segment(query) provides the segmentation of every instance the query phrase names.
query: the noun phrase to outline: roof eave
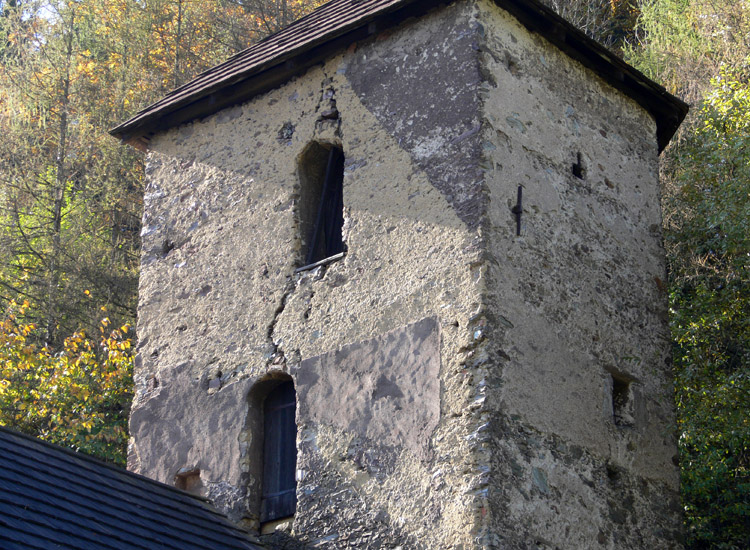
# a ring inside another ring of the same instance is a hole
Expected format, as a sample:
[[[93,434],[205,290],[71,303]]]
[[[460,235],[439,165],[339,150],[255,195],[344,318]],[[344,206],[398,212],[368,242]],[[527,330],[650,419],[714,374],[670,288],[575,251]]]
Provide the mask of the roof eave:
[[[267,61],[192,93],[179,101],[158,108],[158,102],[110,131],[112,135],[141,150],[146,150],[151,136],[158,132],[210,115],[230,106],[241,103],[278,86],[291,78],[324,61],[326,57],[374,34],[396,25],[411,17],[422,15],[428,10],[451,2],[453,0],[405,0],[354,21],[350,24],[276,56]],[[688,105],[577,29],[550,9],[534,0],[493,0],[497,5],[511,14],[530,31],[538,34],[575,60],[594,71],[606,82],[632,98],[653,116],[657,125],[657,139],[659,153],[665,148],[688,112]]]
[[[689,110],[688,104],[670,93],[662,86],[650,79],[547,7],[533,0],[493,0],[497,5],[510,13],[530,31],[539,34],[573,59],[592,70],[606,82],[633,99],[653,116],[657,124],[657,137],[659,153],[666,147]]]
[[[356,42],[394,26],[411,17],[424,14],[426,9],[432,9],[450,3],[455,0],[405,0],[392,7],[381,10],[359,19],[344,27],[299,46],[271,59],[266,63],[235,74],[231,80],[223,80],[215,85],[200,89],[183,100],[160,109],[153,109],[159,102],[149,106],[127,121],[112,129],[109,133],[127,143],[140,148],[149,141],[153,134],[192,120],[203,118],[225,108],[248,100],[275,87],[315,65],[322,62],[331,54],[341,50]],[[239,56],[235,55],[228,62]]]

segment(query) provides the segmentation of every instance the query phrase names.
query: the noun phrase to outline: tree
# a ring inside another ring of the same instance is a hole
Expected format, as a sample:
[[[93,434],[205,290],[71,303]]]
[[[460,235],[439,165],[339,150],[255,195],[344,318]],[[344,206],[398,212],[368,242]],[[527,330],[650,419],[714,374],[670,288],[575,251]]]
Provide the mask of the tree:
[[[692,112],[662,158],[663,211],[669,270],[670,319],[674,344],[675,392],[677,404],[683,500],[688,531],[687,548],[745,549],[750,537],[750,429],[746,412],[750,407],[750,278],[747,267],[750,260],[750,77],[747,64],[750,57],[750,4],[725,0],[647,0],[641,3],[635,43],[625,52],[629,61],[691,103]]]
[[[712,78],[718,76],[721,67],[739,69],[746,65],[750,54],[750,6],[746,3],[733,0],[641,0],[639,17],[635,37],[627,49],[626,59],[648,76],[662,83],[671,91],[678,94],[692,105],[698,105],[707,91]]]
[[[30,305],[11,303],[0,326],[0,425],[9,426],[54,443],[61,444],[123,466],[127,441],[127,423],[132,393],[132,365],[131,340],[127,337],[129,325],[112,331],[108,318],[103,319],[100,328],[100,343],[98,353],[95,343],[82,332],[78,332],[65,339],[62,350],[56,354],[35,344],[33,336],[38,327],[23,321]]]
[[[8,316],[0,329],[0,423],[121,462],[125,451],[127,407],[132,361],[129,338],[135,318],[143,163],[142,153],[114,141],[106,131],[171,89],[274,30],[313,6],[297,0],[257,4],[220,0],[151,0],[142,3],[125,0],[0,0],[0,182],[0,306],[8,309]],[[105,323],[123,327],[119,332],[101,329],[102,307],[108,312]],[[102,343],[98,346],[86,335],[100,332]]]
[[[0,271],[0,291],[7,302],[27,299],[37,304],[35,323],[46,330],[38,334],[49,347],[60,346],[66,336],[83,327],[96,328],[97,308],[107,304],[118,318],[133,319],[137,258],[137,239],[125,243],[120,237],[138,230],[140,175],[132,171],[116,170],[133,155],[105,138],[97,124],[102,109],[112,105],[103,95],[112,91],[94,69],[93,52],[87,47],[95,30],[89,26],[91,19],[86,4],[28,4],[9,21],[9,39],[12,47],[0,66],[0,127],[5,138],[0,145],[0,208],[0,253],[6,267]],[[111,162],[117,147],[121,162]],[[100,97],[91,97],[95,89]]]
[[[632,40],[639,13],[638,4],[624,0],[543,0],[547,5],[586,34],[618,54],[627,43]]]
[[[666,174],[670,182],[665,199],[666,237],[670,270],[670,306],[679,419],[683,498],[691,548],[744,548],[750,537],[750,421],[746,412],[750,409],[750,237],[750,92],[746,74],[722,68],[696,114],[695,127],[672,152]]]

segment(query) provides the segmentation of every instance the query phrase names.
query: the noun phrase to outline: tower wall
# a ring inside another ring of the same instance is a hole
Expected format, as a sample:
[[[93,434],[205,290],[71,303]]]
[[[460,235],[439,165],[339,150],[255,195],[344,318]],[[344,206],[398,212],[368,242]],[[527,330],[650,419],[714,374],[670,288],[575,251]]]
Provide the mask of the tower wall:
[[[177,473],[200,471],[199,489],[234,519],[258,529],[257,497],[251,489],[259,487],[258,447],[257,384],[288,375],[297,392],[297,511],[293,521],[278,525],[273,540],[332,548],[472,548],[477,529],[472,502],[479,472],[468,439],[479,421],[472,413],[476,381],[461,366],[475,345],[475,317],[483,294],[482,251],[478,228],[483,214],[476,35],[471,6],[457,3],[362,42],[284,85],[245,104],[153,137],[148,158],[139,307],[137,389],[131,420],[130,468],[170,484]],[[304,256],[296,213],[306,194],[301,190],[298,163],[312,142],[340,145],[346,158],[343,185],[345,258],[298,274]]]
[[[492,392],[488,402],[491,475],[488,487],[491,513],[486,525],[490,547],[525,548],[534,540],[537,548],[679,548],[680,507],[665,287],[665,257],[662,245],[655,121],[639,106],[537,36],[532,35],[490,2],[481,2],[479,19],[485,32],[481,48],[484,170],[489,196],[487,224],[488,280],[487,310],[492,327]],[[517,204],[520,185],[522,208],[519,237],[513,207]]]
[[[613,548],[670,547],[678,524],[671,402],[659,214],[655,125],[649,115],[489,2],[454,2],[354,45],[285,84],[246,103],[154,136],[148,158],[139,307],[136,394],[131,419],[130,469],[168,483],[182,476],[237,522],[257,531],[263,391],[278,380],[293,380],[297,397],[297,509],[293,520],[265,526],[269,539],[287,547],[451,549],[488,548]],[[344,258],[298,273],[304,254],[299,215],[308,196],[299,173],[313,142],[320,151],[333,144],[343,150]],[[514,207],[521,184],[521,235],[517,237]]]

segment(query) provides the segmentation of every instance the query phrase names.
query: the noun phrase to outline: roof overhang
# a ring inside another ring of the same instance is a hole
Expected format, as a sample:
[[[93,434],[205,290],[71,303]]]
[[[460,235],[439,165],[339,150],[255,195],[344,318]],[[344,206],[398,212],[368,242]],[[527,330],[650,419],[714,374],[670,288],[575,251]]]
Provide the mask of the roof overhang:
[[[203,73],[110,131],[112,135],[140,149],[146,149],[152,135],[190,121],[208,116],[270,90],[352,44],[397,25],[409,18],[421,16],[429,10],[450,3],[454,0],[332,0],[289,26]],[[659,151],[664,149],[687,114],[688,105],[645,76],[536,0],[493,0],[497,5],[511,14],[532,33],[537,33],[569,56],[595,72],[606,82],[633,99],[655,118]]]

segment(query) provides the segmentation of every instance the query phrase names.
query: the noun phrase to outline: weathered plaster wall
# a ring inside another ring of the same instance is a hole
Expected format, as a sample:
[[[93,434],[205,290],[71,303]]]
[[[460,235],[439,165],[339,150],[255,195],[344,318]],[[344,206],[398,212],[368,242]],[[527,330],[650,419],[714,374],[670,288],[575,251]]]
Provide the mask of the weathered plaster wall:
[[[676,475],[664,303],[654,122],[644,111],[519,25],[497,7],[483,0],[450,5],[350,48],[281,87],[245,104],[154,137],[147,170],[138,335],[137,391],[131,421],[130,468],[169,483],[180,470],[200,469],[202,491],[235,519],[257,527],[257,495],[246,494],[258,486],[256,392],[269,377],[290,376],[298,394],[298,513],[272,537],[283,547],[364,548],[671,548],[677,536]],[[311,142],[340,145],[346,157],[344,184],[346,257],[327,266],[296,274],[302,255],[297,215],[302,197],[296,164]],[[612,412],[612,375],[632,384],[633,426],[615,426]],[[522,236],[516,237],[513,213],[518,184],[523,186]],[[572,164],[581,164],[582,178],[573,175]]]
[[[491,419],[491,481],[489,485],[490,516],[486,523],[487,546],[509,548],[571,548],[670,548],[679,546],[679,504],[666,305],[664,252],[661,243],[655,123],[645,111],[536,36],[529,35],[516,21],[489,2],[478,3],[482,27],[483,166],[489,197],[487,225],[489,290],[487,303],[493,346],[489,353],[496,367],[493,389],[487,405]],[[613,418],[612,375],[630,384],[634,426],[616,425]],[[510,209],[516,204],[518,186],[522,186],[522,236],[516,236],[516,220]]]
[[[409,25],[355,46],[293,81],[246,104],[159,135],[152,141],[147,170],[138,335],[137,392],[131,420],[130,468],[169,483],[180,469],[200,469],[202,490],[234,518],[252,525],[257,519],[245,489],[258,485],[250,455],[259,442],[248,426],[248,395],[255,383],[271,374],[288,373],[298,390],[298,511],[290,531],[275,535],[278,542],[334,548],[470,548],[474,543],[477,516],[471,507],[480,475],[470,436],[480,423],[470,409],[483,387],[462,365],[480,341],[482,320],[476,318],[484,288],[477,228],[484,207],[479,165],[478,67],[471,7],[463,3],[428,15]],[[346,257],[336,263],[297,275],[301,243],[295,215],[300,195],[297,160],[311,141],[340,144],[346,157],[344,185]],[[375,425],[387,417],[389,426]]]

